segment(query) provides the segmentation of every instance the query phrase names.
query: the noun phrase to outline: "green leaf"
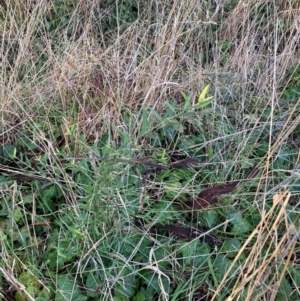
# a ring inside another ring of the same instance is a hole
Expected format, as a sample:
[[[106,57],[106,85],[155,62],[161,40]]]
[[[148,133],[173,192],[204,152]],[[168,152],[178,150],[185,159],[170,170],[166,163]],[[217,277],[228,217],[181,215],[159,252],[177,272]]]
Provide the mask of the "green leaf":
[[[95,297],[95,292],[98,288],[99,284],[99,280],[97,276],[93,275],[95,274],[91,272],[89,273],[88,273],[85,285],[88,290],[87,289],[88,295],[88,296]]]
[[[132,300],[135,301],[145,301],[146,300],[145,295],[140,292],[138,292],[134,297]]]
[[[205,224],[206,227],[211,228],[217,225],[218,223],[218,215],[215,211],[211,210],[207,210],[207,211],[200,212],[199,217],[200,221],[204,224]]]
[[[32,275],[32,274],[28,272],[24,272],[19,276],[18,281],[24,285],[25,285],[27,293],[29,293],[33,298],[37,296],[37,295],[40,291],[41,287],[41,285],[38,278]],[[24,294],[24,293],[20,291],[16,293],[16,300],[19,301],[24,301],[28,300],[26,294]]]
[[[183,92],[181,92],[182,95],[185,101],[185,103],[183,109],[184,110],[185,110],[191,106],[191,102],[192,96],[193,95],[192,92],[188,95],[187,95]]]
[[[235,212],[233,212],[228,214],[228,219],[229,219],[231,224],[233,224],[233,226],[231,230],[232,233],[236,235],[245,233],[250,231],[251,229],[251,225],[247,220],[243,218],[241,212],[239,211]]]
[[[185,244],[181,247],[179,252],[182,254],[184,264],[187,265],[191,265],[195,267],[199,267],[206,263],[208,259],[211,254],[211,251],[209,245],[200,241],[201,240],[197,239],[189,243],[183,243]]]
[[[152,301],[153,299],[154,301],[153,296],[156,291],[159,295],[160,294],[162,290],[161,288],[168,294],[170,290],[170,285],[169,278],[168,278],[163,274],[159,275],[151,270],[142,270],[141,273],[143,280],[144,283],[147,288],[145,290],[145,295],[152,296]]]
[[[18,207],[14,210],[14,218],[15,222],[16,222],[18,223],[21,219],[22,221],[23,215],[23,214],[22,210]]]
[[[199,103],[192,107],[195,109],[195,110],[203,108],[209,105],[210,104],[211,104],[213,97],[210,97],[206,99],[206,100]]]
[[[150,110],[150,114],[152,114],[156,117],[159,122],[163,122],[164,120],[162,116],[155,110],[151,108]]]
[[[174,103],[172,104],[171,104],[168,102],[166,102],[166,104],[169,108],[169,109],[165,115],[164,114],[164,118],[166,116],[170,118],[174,116],[176,113],[176,108]]]
[[[15,146],[11,144],[8,144],[1,146],[0,151],[0,157],[2,153],[3,158],[8,160],[16,158],[16,154],[17,150]]]
[[[71,227],[67,225],[68,230],[71,232],[76,239],[80,240],[85,238],[85,235],[76,228],[72,227]]]
[[[283,277],[281,283],[280,282],[280,287],[276,296],[276,301],[279,301],[292,300],[291,295],[291,293],[293,290],[289,282],[286,277]]]
[[[230,260],[223,254],[218,254],[214,262],[215,275],[218,282],[219,284],[227,272],[231,264],[231,260]],[[230,271],[228,275],[227,279],[231,279],[232,282],[234,280],[233,276],[236,275],[237,275],[239,267],[237,263],[236,263]],[[230,287],[228,282],[226,286]]]
[[[294,281],[296,287],[300,287],[300,269],[295,265],[296,266],[291,265],[289,268],[289,272],[291,273],[293,281]]]
[[[223,245],[221,249],[221,252],[226,253],[226,256],[229,258],[234,258],[241,247],[241,241],[238,239],[234,238],[226,241],[225,242]]]
[[[71,300],[76,301],[84,301],[88,298],[82,294],[79,288],[74,282],[69,275],[63,275],[58,277],[58,281],[57,282],[59,290],[57,290],[55,300],[58,301],[67,301]]]
[[[139,137],[143,136],[145,133],[149,131],[150,123],[150,121],[148,119],[149,114],[145,108],[143,108],[142,111],[142,126],[141,130],[139,134]]]
[[[121,280],[117,282],[114,288],[116,292],[116,296],[120,296],[121,297],[125,296],[130,299],[135,295],[137,291],[138,285],[139,284],[137,279],[131,268],[127,268],[123,266],[123,262],[121,262],[120,261],[118,270],[119,270],[118,276],[117,277]]]

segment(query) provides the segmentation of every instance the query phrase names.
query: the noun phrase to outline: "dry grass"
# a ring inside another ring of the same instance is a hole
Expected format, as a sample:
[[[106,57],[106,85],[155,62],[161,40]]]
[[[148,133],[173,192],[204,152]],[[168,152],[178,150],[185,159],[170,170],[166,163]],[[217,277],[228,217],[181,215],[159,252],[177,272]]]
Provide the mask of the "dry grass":
[[[230,294],[226,300],[230,301],[239,299],[242,295],[243,300],[276,300],[276,296],[280,287],[281,282],[286,272],[295,248],[297,242],[299,231],[293,223],[291,225],[287,211],[287,205],[290,200],[290,194],[286,191],[273,196],[273,206],[268,212],[264,211],[261,212],[261,222],[249,236],[235,258],[220,284],[216,290],[212,299],[215,300],[223,286],[226,286],[226,282],[231,271],[235,263],[240,259],[240,255],[251,245],[251,249],[247,258],[239,268],[239,274]],[[278,230],[283,231],[284,235],[279,234]]]
[[[79,32],[74,39],[67,39],[65,29],[52,37],[47,36],[43,16],[49,14],[51,6],[43,1],[37,2],[32,1],[27,9],[21,3],[9,4],[7,9],[8,15],[2,23],[2,50],[1,95],[2,127],[7,131],[19,122],[36,117],[36,107],[41,108],[46,112],[49,105],[60,106],[65,112],[65,126],[75,121],[69,116],[76,104],[78,111],[76,124],[81,132],[87,135],[99,136],[107,130],[103,125],[103,120],[111,119],[117,124],[122,124],[122,111],[126,108],[137,111],[144,106],[162,109],[165,99],[170,96],[181,99],[179,91],[192,92],[196,95],[208,83],[212,83],[214,90],[216,107],[230,101],[231,112],[241,120],[248,117],[249,103],[255,102],[262,107],[282,108],[286,105],[281,103],[279,87],[287,85],[289,81],[288,72],[299,60],[299,5],[284,0],[276,7],[264,2],[243,1],[231,10],[221,3],[212,7],[204,1],[202,5],[195,1],[184,2],[174,1],[173,6],[157,2],[157,7],[148,7],[149,17],[135,22],[123,33],[115,32],[109,40],[95,35],[93,28],[93,18],[86,18],[77,25],[75,17],[69,19],[69,26],[77,28]],[[87,9],[99,9],[94,1],[79,1],[72,14],[88,14]],[[225,52],[222,47],[227,40],[230,44]]]

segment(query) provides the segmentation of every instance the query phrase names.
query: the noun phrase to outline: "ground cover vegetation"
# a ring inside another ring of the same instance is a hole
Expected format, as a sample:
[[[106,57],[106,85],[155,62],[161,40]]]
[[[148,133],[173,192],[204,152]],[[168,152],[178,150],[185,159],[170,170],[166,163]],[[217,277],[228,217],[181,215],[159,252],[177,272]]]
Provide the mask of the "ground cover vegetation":
[[[300,300],[299,194],[300,98],[300,2],[296,0],[281,1],[245,0],[200,1],[68,0],[1,0],[0,19],[0,86],[0,300],[94,300],[135,301],[158,300]]]

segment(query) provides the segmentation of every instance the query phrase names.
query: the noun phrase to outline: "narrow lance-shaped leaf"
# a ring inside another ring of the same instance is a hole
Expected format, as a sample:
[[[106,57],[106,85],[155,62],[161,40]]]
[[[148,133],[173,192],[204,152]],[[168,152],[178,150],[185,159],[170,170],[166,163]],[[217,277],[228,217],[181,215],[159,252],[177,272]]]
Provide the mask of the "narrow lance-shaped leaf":
[[[205,98],[208,91],[210,87],[210,85],[207,85],[200,94],[198,99],[198,103],[200,103],[208,99]]]

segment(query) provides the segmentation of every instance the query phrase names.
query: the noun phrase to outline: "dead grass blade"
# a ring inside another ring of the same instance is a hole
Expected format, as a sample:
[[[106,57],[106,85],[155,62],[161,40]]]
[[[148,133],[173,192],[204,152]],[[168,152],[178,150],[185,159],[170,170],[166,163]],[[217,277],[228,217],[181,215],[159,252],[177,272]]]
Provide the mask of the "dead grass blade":
[[[295,229],[295,225],[289,223],[286,208],[291,195],[287,190],[273,196],[273,205],[271,209],[263,215],[260,223],[250,235],[233,261],[214,294],[212,300],[215,300],[220,292],[226,284],[230,272],[239,259],[242,253],[249,248],[250,252],[247,258],[239,270],[239,274],[230,295],[226,299],[227,301],[236,300],[243,295],[243,300],[252,300],[258,296],[263,296],[268,300],[275,300],[276,295],[280,286],[282,280],[287,271],[288,266],[297,241],[297,237],[300,233],[299,229]],[[285,224],[285,230],[283,235],[278,234],[278,230]]]

